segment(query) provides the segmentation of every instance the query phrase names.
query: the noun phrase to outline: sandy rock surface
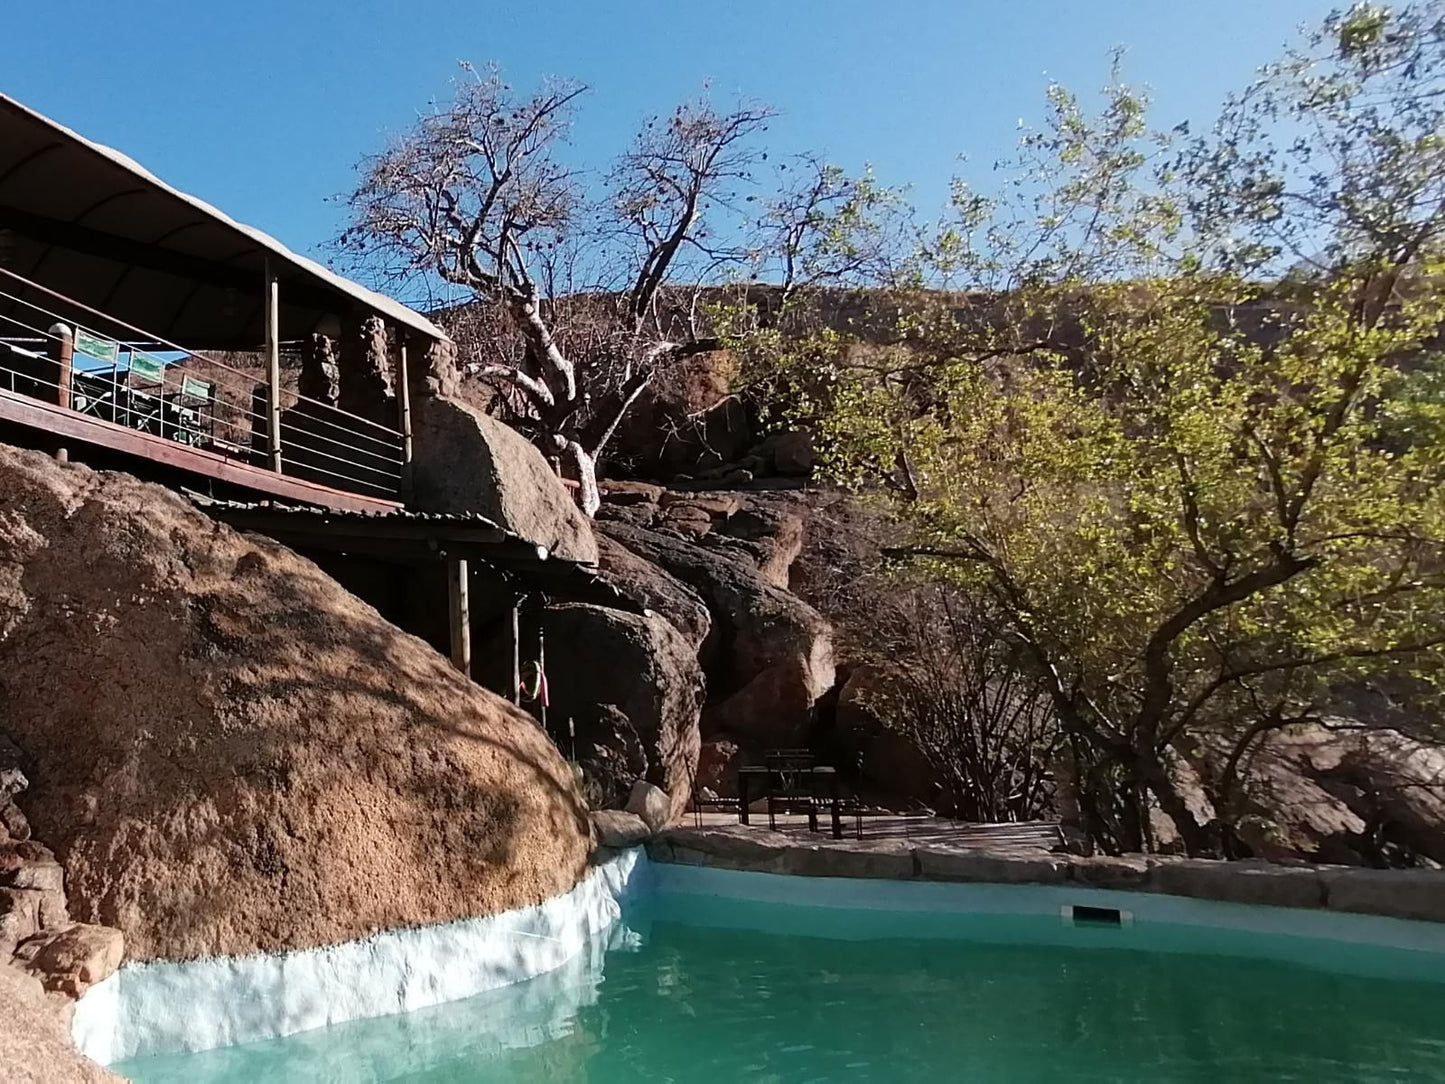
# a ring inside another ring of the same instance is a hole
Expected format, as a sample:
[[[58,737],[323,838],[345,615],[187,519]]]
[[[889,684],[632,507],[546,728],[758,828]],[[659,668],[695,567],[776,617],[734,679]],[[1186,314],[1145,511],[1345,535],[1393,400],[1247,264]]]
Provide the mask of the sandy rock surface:
[[[62,1003],[44,993],[39,981],[8,965],[0,965],[0,1078],[8,1084],[102,1084],[106,1082],[123,1082],[121,1078],[79,1054],[72,1043],[68,1029],[68,1017]]]
[[[475,512],[489,518],[531,542],[546,545],[555,556],[585,563],[596,563],[598,555],[590,524],[540,452],[523,436],[496,419],[461,401],[439,396],[419,397],[414,414],[414,499],[417,506],[429,511],[452,513]]]
[[[378,928],[439,922],[521,906],[569,890],[585,868],[590,829],[573,774],[537,725],[502,700],[465,680],[421,640],[401,632],[306,561],[275,543],[216,524],[174,493],[122,475],[61,466],[43,455],[0,447],[0,719],[21,753],[30,788],[16,799],[32,827],[63,864],[72,920],[120,928],[131,960],[303,948],[365,936]]]

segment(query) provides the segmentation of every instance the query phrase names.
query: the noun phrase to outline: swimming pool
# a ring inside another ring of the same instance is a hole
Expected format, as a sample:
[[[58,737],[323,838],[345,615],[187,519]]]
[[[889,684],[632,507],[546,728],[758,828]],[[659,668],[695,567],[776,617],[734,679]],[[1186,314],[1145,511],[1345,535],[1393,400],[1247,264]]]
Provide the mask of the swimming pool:
[[[1445,931],[1430,925],[1111,893],[1080,893],[1029,887],[886,884],[665,867],[620,923],[555,972],[472,998],[401,1015],[346,1023],[279,1039],[198,1053],[133,1059],[113,1067],[139,1084],[252,1081],[649,1081],[886,1081],[936,1080],[1205,1081],[1388,1081],[1445,1079]]]

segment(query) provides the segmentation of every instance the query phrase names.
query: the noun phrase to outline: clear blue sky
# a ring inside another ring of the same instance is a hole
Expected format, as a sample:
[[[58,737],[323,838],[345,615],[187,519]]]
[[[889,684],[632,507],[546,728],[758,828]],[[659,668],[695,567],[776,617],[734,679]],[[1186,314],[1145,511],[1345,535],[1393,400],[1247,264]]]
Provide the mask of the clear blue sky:
[[[886,182],[915,184],[915,198],[928,211],[939,205],[962,152],[977,177],[1012,146],[1017,119],[1036,119],[1050,77],[1084,92],[1104,82],[1111,47],[1127,46],[1126,77],[1152,86],[1159,123],[1209,122],[1225,92],[1243,84],[1304,21],[1315,21],[1333,5],[1323,0],[715,0],[704,5],[681,0],[559,0],[530,4],[453,0],[8,0],[0,14],[0,89],[89,137],[121,149],[163,178],[309,254],[336,231],[339,209],[324,199],[349,187],[352,163],[444,90],[460,59],[499,61],[519,87],[547,73],[577,77],[590,85],[573,142],[579,165],[603,165],[649,113],[667,111],[710,79],[719,104],[740,93],[784,110],[768,135],[775,154],[813,149],[852,169],[870,160]]]

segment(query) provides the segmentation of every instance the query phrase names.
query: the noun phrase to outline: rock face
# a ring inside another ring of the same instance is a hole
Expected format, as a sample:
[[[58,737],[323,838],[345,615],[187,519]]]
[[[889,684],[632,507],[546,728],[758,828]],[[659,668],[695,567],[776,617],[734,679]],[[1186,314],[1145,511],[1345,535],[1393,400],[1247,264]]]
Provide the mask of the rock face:
[[[599,557],[589,522],[538,450],[519,433],[475,408],[443,396],[420,396],[414,406],[414,445],[413,490],[415,506],[429,511],[454,513],[473,512],[486,516],[527,540],[545,545],[556,557],[593,564]]]
[[[698,721],[705,685],[694,648],[661,616],[654,614],[645,617],[603,607],[573,604],[550,608],[546,614],[548,672],[556,676],[550,683],[550,717],[560,721],[570,716],[576,723],[579,759],[587,766],[589,761],[612,760],[621,766],[607,775],[620,781],[624,770],[627,788],[638,774],[668,793],[671,818],[681,814],[689,797],[697,764],[699,741]],[[609,803],[627,799],[626,792],[606,794]]]
[[[51,934],[34,938],[22,944],[16,954],[16,959],[23,962],[30,971],[40,977],[45,988],[78,999],[93,985],[110,976],[119,966],[124,955],[124,941],[120,931],[109,927],[77,923]]]
[[[873,699],[885,685],[888,676],[873,666],[859,665],[853,668],[839,691],[835,720],[837,739],[847,761],[858,765],[862,777],[888,794],[920,801],[935,809],[939,809],[941,789],[937,772],[922,753],[905,737],[882,723],[871,705]],[[941,809],[948,816],[952,810]]]
[[[586,865],[590,830],[572,772],[533,720],[463,678],[423,642],[391,626],[307,561],[273,543],[219,526],[171,492],[119,475],[61,466],[44,456],[0,447],[0,713],[31,785],[18,801],[37,837],[53,847],[65,871],[71,919],[120,928],[131,957],[140,960],[303,948],[365,936],[377,928],[440,922],[528,904],[570,889]]]
[[[48,847],[30,838],[29,823],[13,800],[29,786],[20,764],[20,750],[7,738],[0,734],[0,970],[9,972],[11,964],[40,981],[45,990],[76,1000],[92,985],[110,976],[119,966],[125,950],[121,931],[108,927],[71,923],[66,900],[63,870]]]
[[[742,455],[754,441],[751,413],[731,392],[740,367],[737,358],[727,350],[696,356],[670,368],[654,380],[625,415],[609,449],[609,457],[626,465],[631,472],[645,477],[672,478],[683,472],[695,472],[699,466],[716,466]]]
[[[70,925],[64,890],[63,871],[50,849],[32,840],[17,840],[12,838],[0,843],[0,963],[4,963],[25,942],[39,935],[63,929]]]
[[[604,577],[630,599],[660,614],[679,631],[695,652],[700,648],[711,629],[712,619],[700,594],[658,566],[645,560],[604,534],[598,536],[599,567]]]
[[[737,744],[724,738],[718,738],[703,742],[700,752],[697,785],[711,790],[720,796],[735,797],[737,793],[737,770],[740,750]]]
[[[1395,730],[1328,727],[1316,724],[1292,727],[1271,736],[1250,759],[1242,780],[1244,806],[1240,824],[1241,838],[1257,856],[1267,858],[1305,858],[1341,864],[1370,864],[1393,854],[1418,856],[1445,865],[1445,748],[1416,741]]]
[[[734,793],[736,764],[758,758],[765,749],[809,744],[820,699],[828,695],[835,681],[831,626],[823,617],[788,590],[792,566],[803,547],[804,518],[792,496],[720,492],[678,492],[649,483],[603,481],[604,502],[596,522],[602,574],[625,595],[667,619],[698,658],[707,680],[708,700],[700,722],[705,755],[692,785],[724,794]],[[608,801],[621,799],[621,779],[628,763],[625,733],[611,743],[605,759],[617,784],[609,788]]]
[[[745,557],[722,548],[702,548],[670,533],[607,520],[598,527],[615,541],[685,583],[704,599],[713,618],[713,628],[701,654],[710,680],[710,701],[704,717],[704,732],[753,737],[778,747],[806,744],[811,706],[831,688],[835,679],[830,626],[815,610],[761,576],[757,566]]]
[[[646,822],[636,814],[620,810],[607,809],[597,811],[591,814],[591,822],[598,841],[602,846],[621,848],[634,846],[646,841],[653,834]]]
[[[10,1084],[121,1084],[121,1078],[80,1055],[71,1041],[66,1016],[46,994],[37,980],[10,966],[0,965],[0,1034],[0,1075]]]
[[[660,831],[667,827],[673,815],[669,796],[660,788],[644,780],[636,780],[629,796],[626,811],[639,817],[644,821],[651,832]]]

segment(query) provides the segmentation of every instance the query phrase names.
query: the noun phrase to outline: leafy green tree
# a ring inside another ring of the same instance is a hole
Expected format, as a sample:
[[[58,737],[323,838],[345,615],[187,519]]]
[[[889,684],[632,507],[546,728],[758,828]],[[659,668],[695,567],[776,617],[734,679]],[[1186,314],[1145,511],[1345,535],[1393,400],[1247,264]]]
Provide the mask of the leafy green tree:
[[[1228,105],[1217,132],[1189,143],[1187,132],[1150,133],[1143,98],[1115,79],[1096,118],[1063,90],[1051,90],[1049,125],[1025,137],[1018,182],[991,200],[957,184],[954,215],[929,246],[934,271],[972,289],[941,321],[916,320],[916,348],[885,351],[863,364],[837,342],[792,349],[812,366],[800,411],[821,436],[838,478],[892,491],[912,539],[896,553],[986,598],[1045,684],[1077,765],[1090,837],[1110,851],[1152,846],[1151,807],[1163,811],[1190,854],[1230,851],[1239,763],[1264,733],[1325,714],[1341,685],[1390,678],[1426,690],[1445,672],[1445,448],[1427,426],[1402,439],[1398,422],[1421,404],[1410,369],[1437,338],[1441,320],[1445,99],[1438,87],[1445,41],[1445,6],[1434,0],[1394,11],[1363,5],[1329,17],[1316,35]],[[1203,803],[1179,785],[1187,764],[1203,772]],[[1309,274],[1285,276],[1304,259]]]

